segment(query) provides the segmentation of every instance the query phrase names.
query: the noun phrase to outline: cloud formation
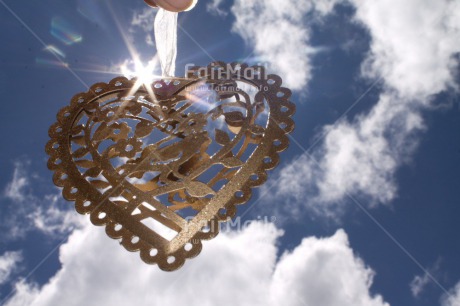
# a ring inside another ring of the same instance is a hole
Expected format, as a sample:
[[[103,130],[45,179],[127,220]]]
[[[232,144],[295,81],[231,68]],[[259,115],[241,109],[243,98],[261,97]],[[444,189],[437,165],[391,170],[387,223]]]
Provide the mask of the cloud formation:
[[[430,279],[428,274],[426,273],[424,274],[415,276],[413,280],[411,281],[410,286],[411,291],[413,296],[418,298],[426,286],[427,285],[431,282],[431,279]]]
[[[432,281],[432,277],[435,277],[432,275],[438,274],[438,273],[440,266],[440,260],[438,259],[433,265],[433,266],[427,269],[426,270],[424,274],[420,275],[416,275],[410,283],[410,287],[412,294],[416,298],[420,296],[425,289],[427,285],[429,285]]]
[[[23,174],[23,168],[22,163],[16,162],[12,180],[7,185],[3,192],[3,196],[9,199],[18,202],[24,202],[27,196],[26,193],[25,188],[29,183],[27,178]]]
[[[253,50],[255,56],[260,63],[269,63],[269,69],[283,76],[283,83],[288,87],[294,90],[304,90],[311,77],[311,59],[316,51],[309,43],[311,34],[309,28],[305,22],[309,14],[314,13],[316,18],[320,18],[332,12],[334,5],[337,1],[330,0],[316,1],[295,0],[289,1],[268,0],[264,1],[256,1],[236,0],[231,10],[236,20],[233,26],[233,31],[240,35]]]
[[[242,231],[222,234],[205,246],[201,255],[189,262],[180,270],[172,273],[163,272],[155,266],[148,266],[139,259],[138,254],[128,253],[113,240],[106,237],[103,229],[90,226],[74,231],[67,243],[61,246],[59,257],[63,267],[41,288],[23,281],[16,284],[17,291],[5,305],[11,306],[20,305],[53,305],[57,304],[76,305],[186,305],[268,305],[387,306],[380,295],[372,295],[369,291],[374,274],[352,250],[349,245],[347,236],[342,229],[330,238],[306,238],[291,252],[285,252],[277,262],[276,240],[283,233],[272,225],[255,222]]]
[[[381,203],[390,203],[397,195],[397,185],[394,175],[401,165],[408,161],[418,144],[421,134],[425,128],[421,112],[430,108],[434,95],[457,86],[455,82],[455,69],[458,64],[455,56],[460,52],[460,7],[458,2],[445,0],[436,2],[412,0],[402,2],[395,0],[389,0],[377,2],[368,0],[355,0],[350,2],[356,9],[355,21],[368,29],[371,39],[369,52],[362,66],[362,75],[366,78],[381,82],[383,89],[377,103],[369,112],[358,114],[355,118],[342,120],[333,125],[324,126],[320,135],[325,135],[323,140],[310,155],[305,154],[297,160],[280,171],[278,188],[268,189],[266,198],[286,200],[298,210],[308,208],[336,217],[338,207],[348,195],[365,196],[371,206]],[[292,185],[285,182],[297,182]]]
[[[12,180],[8,183],[4,191],[4,197],[10,201],[3,204],[4,213],[0,217],[0,238],[11,240],[22,238],[29,232],[33,230],[37,230],[49,236],[59,236],[69,233],[73,228],[81,225],[81,221],[77,217],[71,210],[73,205],[63,201],[60,190],[56,188],[54,192],[47,194],[41,194],[33,188],[41,179],[30,174],[30,161],[18,161],[14,163],[15,168],[13,174]]]
[[[2,285],[9,281],[11,275],[17,268],[18,263],[22,261],[22,256],[21,252],[17,251],[9,251],[0,256],[0,285]]]
[[[224,17],[228,15],[228,12],[225,11],[220,8],[224,0],[213,0],[208,2],[206,7],[208,12],[209,12],[214,15],[222,17]]]
[[[131,22],[131,26],[129,30],[130,33],[134,33],[138,31],[138,30],[142,30],[142,32],[145,36],[145,43],[150,46],[154,46],[155,45],[153,37],[154,27],[154,22],[157,10],[153,9],[149,7],[142,10],[143,11],[138,11],[134,12]]]
[[[441,299],[441,306],[460,306],[460,281],[455,287],[450,290],[448,294],[443,295],[443,296]]]

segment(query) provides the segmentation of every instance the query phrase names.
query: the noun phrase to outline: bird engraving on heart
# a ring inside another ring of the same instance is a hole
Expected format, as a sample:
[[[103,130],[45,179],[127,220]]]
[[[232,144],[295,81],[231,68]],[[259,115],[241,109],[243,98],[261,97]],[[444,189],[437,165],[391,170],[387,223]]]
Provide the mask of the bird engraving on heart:
[[[162,270],[171,271],[180,268],[187,259],[199,255],[203,241],[215,237],[219,231],[219,222],[225,222],[236,215],[236,206],[247,202],[251,196],[251,188],[262,185],[267,179],[266,171],[274,168],[279,162],[278,153],[287,149],[289,141],[287,135],[294,129],[292,117],[296,106],[290,101],[291,91],[281,86],[281,77],[274,75],[266,75],[264,67],[233,63],[214,62],[206,67],[191,67],[184,78],[161,79],[147,85],[137,80],[118,77],[107,83],[96,83],[88,92],[75,95],[70,104],[59,111],[56,123],[50,127],[46,151],[49,155],[48,168],[54,172],[53,182],[62,188],[63,198],[74,202],[78,214],[89,214],[93,225],[105,225],[106,235],[118,240],[128,251],[139,251],[143,262],[158,265]]]

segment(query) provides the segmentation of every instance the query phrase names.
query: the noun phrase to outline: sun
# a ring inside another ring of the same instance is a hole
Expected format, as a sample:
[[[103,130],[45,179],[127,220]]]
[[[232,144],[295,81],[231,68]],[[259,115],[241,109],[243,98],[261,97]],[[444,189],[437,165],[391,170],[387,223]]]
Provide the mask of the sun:
[[[122,75],[130,79],[135,78],[137,79],[137,81],[143,84],[150,84],[156,79],[162,78],[161,76],[154,74],[155,70],[158,68],[159,64],[158,57],[156,56],[150,60],[147,64],[142,63],[139,59],[133,59],[127,60],[120,65],[120,71]]]
[[[155,56],[145,65],[140,59],[136,57],[133,59],[126,60],[121,64],[119,68],[122,75],[129,79],[135,78],[136,82],[131,90],[129,95],[131,95],[144,85],[151,95],[151,85],[153,81],[161,78],[161,75],[156,75],[155,72],[159,66],[159,61],[157,56]]]

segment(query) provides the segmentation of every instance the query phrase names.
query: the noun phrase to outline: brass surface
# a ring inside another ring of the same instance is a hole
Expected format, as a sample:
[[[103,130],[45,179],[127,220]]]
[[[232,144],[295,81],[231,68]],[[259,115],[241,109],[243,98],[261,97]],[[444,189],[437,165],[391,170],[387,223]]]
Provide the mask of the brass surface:
[[[215,62],[206,67],[192,67],[185,78],[162,79],[148,85],[135,86],[137,81],[119,77],[107,83],[96,83],[88,92],[75,95],[70,104],[59,111],[56,123],[51,126],[49,132],[51,139],[45,147],[49,156],[48,167],[55,172],[53,178],[55,184],[63,188],[63,198],[74,202],[77,212],[89,215],[93,225],[105,226],[107,235],[118,240],[128,251],[139,251],[143,262],[158,265],[162,270],[171,271],[180,268],[186,259],[198,256],[202,247],[201,240],[214,238],[219,233],[219,223],[235,217],[237,205],[246,203],[251,198],[251,189],[264,183],[268,177],[266,171],[274,168],[279,162],[278,153],[285,150],[289,143],[287,135],[294,129],[293,114],[296,106],[289,101],[291,90],[281,87],[281,77],[274,75],[266,75],[263,67]]]

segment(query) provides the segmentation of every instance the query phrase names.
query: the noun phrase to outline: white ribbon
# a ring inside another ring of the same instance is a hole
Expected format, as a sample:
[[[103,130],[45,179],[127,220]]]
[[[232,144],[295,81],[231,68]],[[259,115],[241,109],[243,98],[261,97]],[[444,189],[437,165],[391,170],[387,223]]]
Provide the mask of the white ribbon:
[[[154,26],[156,47],[157,47],[157,52],[162,71],[162,77],[173,77],[175,72],[175,64],[177,53],[177,19],[178,13],[168,11],[160,8],[155,18]]]

